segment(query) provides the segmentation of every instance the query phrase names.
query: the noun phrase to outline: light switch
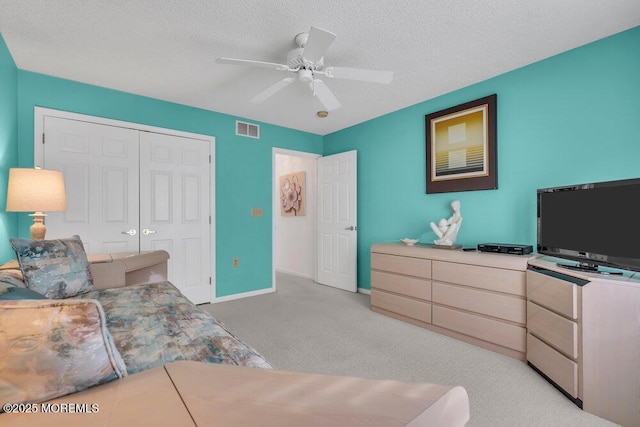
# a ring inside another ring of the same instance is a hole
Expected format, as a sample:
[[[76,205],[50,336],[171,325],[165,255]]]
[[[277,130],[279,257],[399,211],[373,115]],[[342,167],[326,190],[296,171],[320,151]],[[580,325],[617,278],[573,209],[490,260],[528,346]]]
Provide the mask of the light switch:
[[[252,208],[251,211],[251,216],[254,217],[261,217],[263,216],[263,212],[262,208]]]

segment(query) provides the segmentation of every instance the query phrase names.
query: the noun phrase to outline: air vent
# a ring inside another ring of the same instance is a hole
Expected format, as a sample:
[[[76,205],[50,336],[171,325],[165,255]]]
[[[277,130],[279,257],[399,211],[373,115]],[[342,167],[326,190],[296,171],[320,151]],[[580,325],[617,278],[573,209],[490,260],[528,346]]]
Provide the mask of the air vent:
[[[260,136],[260,130],[259,125],[249,123],[240,121],[236,121],[236,135],[249,137],[258,139]]]

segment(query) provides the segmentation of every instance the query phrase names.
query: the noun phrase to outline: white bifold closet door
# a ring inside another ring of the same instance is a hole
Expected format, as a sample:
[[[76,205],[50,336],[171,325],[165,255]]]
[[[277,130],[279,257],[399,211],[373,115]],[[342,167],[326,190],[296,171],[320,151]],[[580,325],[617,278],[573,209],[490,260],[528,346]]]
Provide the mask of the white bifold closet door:
[[[63,213],[47,213],[47,238],[67,237],[76,234],[80,236],[88,253],[130,252],[163,249],[170,253],[169,280],[194,303],[211,302],[210,185],[209,141],[56,117],[44,116],[44,168],[63,171],[67,195],[67,211]]]
[[[209,213],[210,200],[209,181],[209,144],[205,141],[147,132],[140,132],[140,247],[141,251],[160,249],[166,250],[171,256],[169,263],[170,277],[179,283],[181,291],[194,303],[211,302],[210,272]]]
[[[140,248],[137,234],[139,227],[139,132],[135,130],[59,118],[45,117],[44,168],[63,171],[67,196],[67,211],[62,213],[52,212],[46,214],[47,239],[66,237],[76,234],[80,236],[87,253],[138,252]]]

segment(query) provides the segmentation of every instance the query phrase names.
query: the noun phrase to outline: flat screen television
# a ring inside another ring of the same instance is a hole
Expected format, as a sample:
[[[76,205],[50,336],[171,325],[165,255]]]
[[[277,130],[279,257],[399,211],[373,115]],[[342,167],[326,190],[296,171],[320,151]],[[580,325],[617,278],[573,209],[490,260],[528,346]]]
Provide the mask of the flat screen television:
[[[598,266],[607,266],[616,268],[640,271],[640,178],[541,189],[537,189],[537,251],[541,254],[576,261],[577,265],[565,265],[566,267],[598,272]]]

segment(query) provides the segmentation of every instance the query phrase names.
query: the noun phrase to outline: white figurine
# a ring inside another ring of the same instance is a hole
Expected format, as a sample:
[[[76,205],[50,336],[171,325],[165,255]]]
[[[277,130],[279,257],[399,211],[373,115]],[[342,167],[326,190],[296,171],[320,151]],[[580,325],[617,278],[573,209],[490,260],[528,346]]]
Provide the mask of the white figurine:
[[[460,200],[454,200],[451,204],[451,206],[453,213],[451,217],[447,219],[441,219],[437,225],[433,222],[430,223],[431,228],[439,238],[433,242],[438,245],[449,246],[454,245],[463,219],[460,213]]]

